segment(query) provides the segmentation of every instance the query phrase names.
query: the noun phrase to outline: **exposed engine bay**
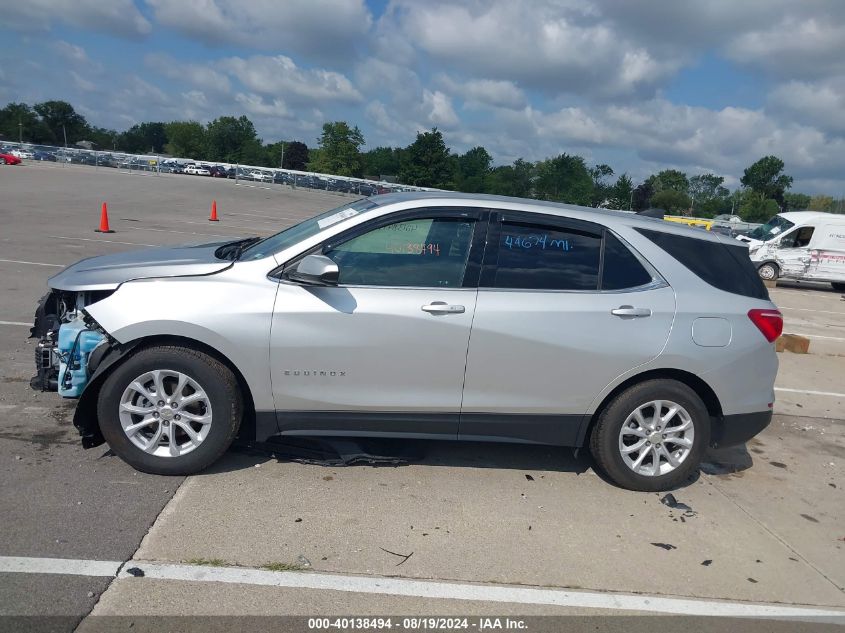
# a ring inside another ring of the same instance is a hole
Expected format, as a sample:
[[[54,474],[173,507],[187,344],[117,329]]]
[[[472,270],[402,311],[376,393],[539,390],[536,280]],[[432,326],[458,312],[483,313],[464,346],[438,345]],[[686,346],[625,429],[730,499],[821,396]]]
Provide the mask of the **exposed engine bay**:
[[[62,397],[79,398],[91,375],[89,364],[93,356],[102,356],[109,346],[107,334],[84,312],[84,307],[106,298],[115,291],[111,290],[76,292],[52,290],[39,301],[30,337],[39,339],[35,349],[35,364],[37,373],[29,382],[33,389],[43,391],[57,391]]]

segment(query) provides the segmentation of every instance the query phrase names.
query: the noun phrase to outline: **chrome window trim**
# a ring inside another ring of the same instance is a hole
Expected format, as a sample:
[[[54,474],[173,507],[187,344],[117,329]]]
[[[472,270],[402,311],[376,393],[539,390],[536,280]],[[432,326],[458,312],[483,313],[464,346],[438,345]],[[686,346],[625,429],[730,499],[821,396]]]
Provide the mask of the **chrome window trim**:
[[[657,289],[669,286],[668,282],[661,278],[642,285],[625,289],[603,290],[552,289],[511,288],[485,287],[477,288],[481,292],[511,292],[534,293],[552,293],[575,294],[598,295],[624,294],[634,292],[639,292]]]

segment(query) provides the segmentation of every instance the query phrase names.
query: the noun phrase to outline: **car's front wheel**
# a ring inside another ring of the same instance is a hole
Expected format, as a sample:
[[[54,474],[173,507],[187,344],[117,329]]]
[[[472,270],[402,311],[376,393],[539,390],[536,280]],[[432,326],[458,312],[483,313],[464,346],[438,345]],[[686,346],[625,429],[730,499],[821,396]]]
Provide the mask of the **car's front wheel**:
[[[845,283],[841,282],[832,282],[831,285],[834,290],[840,292],[845,292]]]
[[[777,280],[779,276],[779,267],[775,264],[771,262],[767,262],[758,267],[758,273],[761,279],[768,280]]]
[[[151,346],[138,351],[113,371],[103,383],[98,400],[98,417],[101,430],[111,449],[126,462],[141,471],[155,474],[186,475],[201,471],[218,459],[230,445],[238,431],[242,416],[242,398],[237,381],[231,370],[213,357],[191,348],[176,346]]]
[[[688,386],[675,380],[655,379],[634,385],[617,395],[601,413],[593,429],[590,441],[591,452],[599,466],[617,485],[631,490],[646,491],[658,491],[672,488],[686,481],[698,467],[709,443],[710,431],[710,416],[700,397]]]

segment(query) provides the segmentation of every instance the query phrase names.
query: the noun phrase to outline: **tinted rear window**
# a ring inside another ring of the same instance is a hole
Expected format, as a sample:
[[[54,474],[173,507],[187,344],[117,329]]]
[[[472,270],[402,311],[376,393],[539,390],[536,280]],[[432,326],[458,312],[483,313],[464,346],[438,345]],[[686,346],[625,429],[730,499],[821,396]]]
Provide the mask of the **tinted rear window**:
[[[681,236],[664,232],[637,228],[636,230],[656,244],[708,284],[724,291],[752,298],[769,300],[768,293],[748,255],[747,248],[739,243],[735,246],[692,237]]]
[[[652,282],[651,274],[643,266],[634,254],[616,237],[608,231],[605,234],[605,243],[603,271],[601,289],[606,290],[619,290],[638,287]]]

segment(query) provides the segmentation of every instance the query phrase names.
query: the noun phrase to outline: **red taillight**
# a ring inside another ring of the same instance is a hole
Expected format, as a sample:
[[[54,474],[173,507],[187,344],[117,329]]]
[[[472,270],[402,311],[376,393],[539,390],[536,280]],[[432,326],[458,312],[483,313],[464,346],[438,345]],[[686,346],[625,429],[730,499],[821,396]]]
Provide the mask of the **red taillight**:
[[[765,309],[753,309],[748,312],[748,317],[756,326],[770,343],[776,340],[781,334],[783,330],[783,318],[781,313],[777,310]]]

